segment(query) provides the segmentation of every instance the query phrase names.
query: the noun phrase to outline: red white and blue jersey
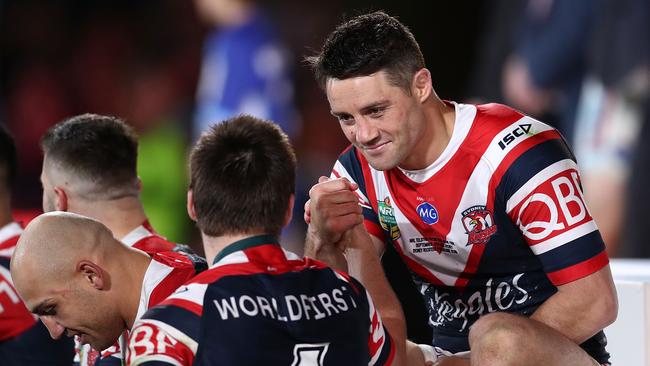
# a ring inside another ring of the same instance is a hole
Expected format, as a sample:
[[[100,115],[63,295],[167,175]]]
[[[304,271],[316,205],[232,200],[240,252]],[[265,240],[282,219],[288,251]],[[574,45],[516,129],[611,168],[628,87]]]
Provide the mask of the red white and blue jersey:
[[[0,364],[9,366],[33,364],[44,365],[55,365],[70,364],[73,353],[73,345],[70,339],[53,340],[44,325],[27,309],[14,288],[10,272],[10,261],[19,237],[24,230],[19,224],[14,222],[6,225],[0,229]]]
[[[341,154],[333,169],[332,177],[345,177],[359,185],[357,192],[368,232],[394,246],[421,286],[433,328],[433,345],[454,353],[469,350],[467,339],[469,327],[483,314],[500,311],[530,315],[562,285],[592,274],[608,264],[605,248],[597,227],[585,205],[576,160],[559,132],[545,124],[498,104],[472,105],[454,104],[456,115],[455,125],[449,144],[435,162],[423,170],[411,171],[396,168],[386,171],[375,171],[356,148],[350,147]],[[598,361],[605,362],[608,356],[604,349],[605,339],[602,332],[582,346]]]
[[[213,267],[194,278],[159,305],[148,311],[135,325],[131,336],[127,358],[127,365],[238,365],[390,365],[394,356],[394,345],[366,291],[359,282],[345,274],[337,272],[314,260],[302,259],[282,249],[274,237],[261,235],[247,238],[230,245],[217,256]]]
[[[19,223],[11,222],[0,229],[0,341],[12,338],[30,328],[37,322],[37,318],[27,309],[14,288],[10,272],[10,260],[18,240],[23,230]]]

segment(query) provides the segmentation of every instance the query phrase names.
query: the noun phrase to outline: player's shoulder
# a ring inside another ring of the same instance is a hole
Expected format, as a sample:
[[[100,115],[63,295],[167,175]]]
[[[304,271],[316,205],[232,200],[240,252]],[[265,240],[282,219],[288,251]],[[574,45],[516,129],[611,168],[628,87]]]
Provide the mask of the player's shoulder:
[[[155,253],[160,252],[171,251],[175,248],[176,244],[155,233],[153,233],[149,236],[145,237],[141,239],[133,245],[134,248],[142,250],[148,253]]]
[[[487,104],[481,104],[475,106],[477,111],[477,117],[487,118],[502,119],[518,119],[526,116],[522,113],[509,106],[497,103],[489,103]]]

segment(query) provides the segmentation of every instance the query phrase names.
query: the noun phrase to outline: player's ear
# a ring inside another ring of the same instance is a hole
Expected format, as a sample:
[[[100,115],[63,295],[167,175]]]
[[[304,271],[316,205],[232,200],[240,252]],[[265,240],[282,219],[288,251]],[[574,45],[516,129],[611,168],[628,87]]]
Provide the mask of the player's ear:
[[[286,227],[291,221],[293,214],[293,210],[295,203],[295,195],[291,194],[289,198],[288,206],[286,211],[285,216],[283,227]]]
[[[67,194],[63,188],[56,186],[53,188],[55,194],[54,201],[54,205],[56,210],[59,211],[67,211],[68,207],[68,199],[69,199]]]
[[[187,193],[187,212],[189,216],[193,221],[197,221],[196,215],[194,207],[193,196],[193,190],[189,189]]]
[[[140,177],[138,175],[136,184],[137,188],[137,191],[138,193],[142,193],[142,182]]]
[[[94,263],[88,260],[80,260],[77,265],[77,272],[81,274],[85,282],[89,284],[92,288],[100,290],[104,290],[110,288],[110,283],[108,275],[101,267]]]
[[[422,103],[428,99],[433,92],[431,74],[429,70],[425,68],[423,68],[416,72],[413,78],[412,89],[412,94]]]

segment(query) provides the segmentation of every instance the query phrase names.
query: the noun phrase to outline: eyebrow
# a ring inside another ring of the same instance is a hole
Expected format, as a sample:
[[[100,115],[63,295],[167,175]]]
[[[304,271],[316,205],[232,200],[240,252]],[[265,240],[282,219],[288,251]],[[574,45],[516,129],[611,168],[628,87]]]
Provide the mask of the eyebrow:
[[[386,99],[382,99],[384,100],[377,101],[362,107],[360,110],[362,114],[368,113],[371,110],[377,108],[384,107],[390,104],[390,101]],[[332,110],[330,112],[333,116],[338,117],[344,115],[350,115],[350,113],[344,112],[339,112]]]
[[[52,299],[46,299],[42,301],[37,305],[31,309],[30,310],[33,314],[37,314],[39,315],[43,313],[44,312],[44,308],[48,306],[48,304],[47,303]]]

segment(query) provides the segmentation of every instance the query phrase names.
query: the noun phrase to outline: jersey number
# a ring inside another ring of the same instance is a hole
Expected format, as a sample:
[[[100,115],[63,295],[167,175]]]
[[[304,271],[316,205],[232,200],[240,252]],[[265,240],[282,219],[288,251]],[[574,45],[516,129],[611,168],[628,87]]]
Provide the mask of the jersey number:
[[[317,343],[313,344],[305,343],[295,344],[293,351],[293,355],[294,357],[291,366],[320,366],[324,365],[324,359],[329,347],[329,342],[324,343]]]

